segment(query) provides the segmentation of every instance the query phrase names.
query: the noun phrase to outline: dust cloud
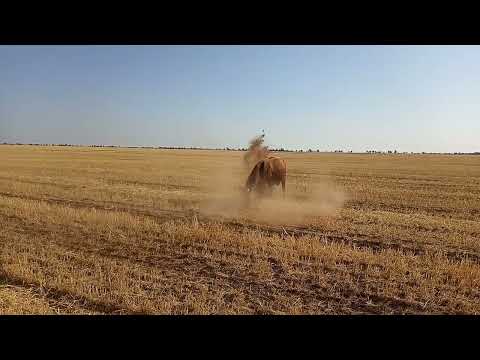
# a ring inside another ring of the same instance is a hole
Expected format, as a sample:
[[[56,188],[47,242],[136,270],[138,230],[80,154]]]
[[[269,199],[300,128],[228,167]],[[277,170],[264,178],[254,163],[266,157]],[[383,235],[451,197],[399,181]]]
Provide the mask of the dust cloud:
[[[249,146],[244,156],[244,170],[248,173],[258,161],[265,159],[269,155],[269,151],[268,146],[263,145],[264,143],[264,134],[256,137],[249,141]]]
[[[320,217],[335,216],[342,207],[346,199],[344,192],[337,188],[326,178],[315,178],[302,174],[288,174],[288,160],[287,163],[287,176],[286,197],[283,199],[280,185],[274,188],[272,197],[261,197],[254,193],[246,193],[245,183],[250,171],[257,162],[269,154],[268,147],[263,146],[264,139],[261,135],[250,141],[250,146],[243,159],[243,165],[235,162],[231,162],[217,173],[211,175],[205,185],[206,193],[206,199],[199,204],[199,213],[211,217],[217,217],[278,225],[305,225],[313,222]]]

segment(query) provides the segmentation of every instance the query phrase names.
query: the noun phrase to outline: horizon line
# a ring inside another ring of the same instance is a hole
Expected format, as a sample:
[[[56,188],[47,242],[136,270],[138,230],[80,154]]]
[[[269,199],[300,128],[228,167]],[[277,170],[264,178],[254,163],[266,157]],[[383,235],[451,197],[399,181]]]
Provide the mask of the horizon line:
[[[3,142],[0,145],[23,146],[39,146],[78,147],[90,147],[123,148],[144,149],[187,150],[199,150],[222,151],[247,151],[249,148],[241,147],[231,147],[227,146],[223,147],[173,146],[131,146],[121,145],[77,144],[55,143],[23,143],[17,142],[13,143]],[[453,155],[480,155],[480,151],[468,152],[462,152],[458,151],[454,152],[432,152],[424,151],[418,152],[390,150],[372,150],[358,151],[338,149],[334,150],[306,149],[295,149],[273,148],[269,151],[276,152],[290,152],[313,153],[324,153],[347,154],[384,154],[389,155],[422,154]]]

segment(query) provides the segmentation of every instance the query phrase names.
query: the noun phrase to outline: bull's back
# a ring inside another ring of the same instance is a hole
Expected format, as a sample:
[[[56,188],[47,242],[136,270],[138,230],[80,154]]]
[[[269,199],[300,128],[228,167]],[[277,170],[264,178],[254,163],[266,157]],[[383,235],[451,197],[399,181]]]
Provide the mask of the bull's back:
[[[269,157],[268,159],[270,163],[274,174],[279,175],[285,175],[286,173],[286,164],[285,160],[275,157]]]

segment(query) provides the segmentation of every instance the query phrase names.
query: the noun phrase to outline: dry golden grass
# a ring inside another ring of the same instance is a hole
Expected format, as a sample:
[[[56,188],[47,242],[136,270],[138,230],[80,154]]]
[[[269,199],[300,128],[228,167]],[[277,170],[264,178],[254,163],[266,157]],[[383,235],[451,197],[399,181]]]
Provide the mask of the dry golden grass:
[[[479,314],[480,308],[480,157],[470,156],[319,154],[280,154],[288,162],[287,199],[282,201],[277,190],[274,199],[260,203],[258,209],[243,210],[237,189],[245,179],[242,152],[12,146],[0,146],[0,314],[103,314],[107,313],[210,314],[243,314],[458,313]]]

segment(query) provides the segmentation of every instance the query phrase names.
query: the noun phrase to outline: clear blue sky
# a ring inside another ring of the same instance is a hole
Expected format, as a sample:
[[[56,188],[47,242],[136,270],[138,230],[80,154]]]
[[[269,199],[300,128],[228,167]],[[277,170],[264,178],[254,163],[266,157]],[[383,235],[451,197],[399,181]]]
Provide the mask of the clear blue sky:
[[[21,142],[163,146],[244,147],[251,137],[265,129],[267,142],[274,147],[332,150],[337,149],[364,151],[369,149],[409,151],[480,151],[480,46],[0,46],[0,142]]]

